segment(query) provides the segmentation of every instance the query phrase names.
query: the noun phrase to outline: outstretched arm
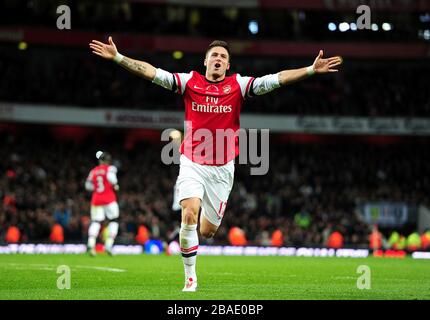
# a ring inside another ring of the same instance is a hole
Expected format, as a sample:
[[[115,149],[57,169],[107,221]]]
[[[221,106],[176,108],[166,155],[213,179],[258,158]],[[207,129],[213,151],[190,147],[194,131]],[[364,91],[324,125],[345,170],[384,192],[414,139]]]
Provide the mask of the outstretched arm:
[[[89,45],[93,53],[108,60],[111,60],[116,62],[127,70],[139,76],[141,76],[148,80],[153,81],[155,77],[156,73],[156,68],[150,64],[146,62],[133,59],[122,55],[118,51],[111,37],[109,37],[107,44],[93,39]]]
[[[278,73],[279,85],[285,85],[290,84],[303,79],[315,73],[320,74],[334,72],[338,72],[338,70],[334,68],[342,63],[342,58],[339,56],[331,57],[323,60],[323,50],[320,50],[318,55],[315,60],[312,66],[302,68],[298,69],[285,70]]]
[[[252,81],[252,85],[247,93],[248,96],[257,95],[262,95],[270,92],[280,87],[306,78],[316,73],[320,74],[333,72],[337,72],[338,70],[334,68],[342,63],[342,58],[338,56],[323,59],[323,52],[321,49],[312,66],[296,69],[284,70],[274,74],[271,74],[256,78]],[[243,95],[245,95],[245,91],[243,91]],[[252,79],[248,77],[247,80]],[[246,81],[245,82],[245,88],[246,86]]]

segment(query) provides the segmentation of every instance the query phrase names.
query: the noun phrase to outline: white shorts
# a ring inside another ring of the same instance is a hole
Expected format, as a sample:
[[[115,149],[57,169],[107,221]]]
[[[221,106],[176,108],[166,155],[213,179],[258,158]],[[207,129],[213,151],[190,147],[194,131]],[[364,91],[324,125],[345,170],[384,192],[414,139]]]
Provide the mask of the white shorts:
[[[101,222],[105,220],[106,219],[110,220],[117,219],[119,216],[119,208],[118,203],[115,201],[107,205],[103,205],[99,206],[91,205],[91,220],[94,221]]]
[[[228,198],[233,186],[234,176],[234,160],[222,166],[217,166],[201,165],[190,160],[185,155],[180,155],[180,170],[176,185],[178,192],[178,201],[189,198],[196,197],[202,200],[202,213],[209,222],[216,226],[220,226],[226,207]]]

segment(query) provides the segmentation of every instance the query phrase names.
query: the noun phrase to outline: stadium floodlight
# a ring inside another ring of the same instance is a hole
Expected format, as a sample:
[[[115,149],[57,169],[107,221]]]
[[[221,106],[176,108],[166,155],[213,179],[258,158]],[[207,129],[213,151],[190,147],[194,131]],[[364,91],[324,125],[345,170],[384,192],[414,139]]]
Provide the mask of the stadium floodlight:
[[[248,27],[249,31],[253,34],[257,34],[259,31],[259,26],[257,21],[253,20],[251,20],[248,25]]]
[[[378,31],[379,29],[378,25],[375,23],[374,22],[371,26],[372,31]]]
[[[299,11],[298,16],[299,20],[304,21],[306,19],[306,15],[304,11]]]
[[[430,22],[430,13],[425,13],[427,14],[421,14],[419,17],[420,22],[425,23]]]
[[[356,23],[350,23],[350,30],[353,31],[357,31],[357,27]]]
[[[392,25],[389,23],[383,23],[382,25],[382,29],[385,31],[391,31],[392,29]]]
[[[430,30],[426,29],[428,30],[424,30],[423,34],[423,38],[426,40],[430,40]]]
[[[183,58],[183,52],[181,51],[174,51],[172,55],[174,59],[179,60]]]
[[[20,50],[26,50],[28,48],[28,44],[26,42],[22,41],[20,43],[19,41],[18,48]]]
[[[347,22],[343,22],[339,24],[339,30],[342,32],[348,31],[350,27],[350,26]]]
[[[328,29],[331,31],[336,31],[337,27],[335,23],[331,22],[328,24]]]

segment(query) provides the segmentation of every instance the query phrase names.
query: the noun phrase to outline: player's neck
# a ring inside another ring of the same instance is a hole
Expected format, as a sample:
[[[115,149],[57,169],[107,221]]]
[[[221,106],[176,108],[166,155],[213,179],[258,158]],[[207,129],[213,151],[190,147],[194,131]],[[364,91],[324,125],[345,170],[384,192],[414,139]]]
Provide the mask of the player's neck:
[[[208,80],[212,82],[219,82],[225,79],[225,73],[220,75],[221,74],[217,74],[206,72],[205,77]]]

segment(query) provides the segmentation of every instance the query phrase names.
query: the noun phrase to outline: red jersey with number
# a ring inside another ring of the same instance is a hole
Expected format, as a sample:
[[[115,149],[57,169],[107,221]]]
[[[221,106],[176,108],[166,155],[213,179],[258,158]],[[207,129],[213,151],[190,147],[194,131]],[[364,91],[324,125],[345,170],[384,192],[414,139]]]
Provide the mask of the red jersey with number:
[[[250,77],[242,77],[237,74],[225,77],[224,80],[217,82],[212,82],[208,80],[202,75],[195,71],[188,74],[174,74],[177,86],[177,92],[183,94],[183,98],[185,106],[185,133],[184,140],[180,148],[180,152],[194,162],[206,165],[224,165],[239,155],[239,144],[240,112],[245,97],[254,78]]]
[[[116,174],[116,168],[110,165],[106,164],[102,164],[93,168],[90,173],[88,178],[93,184],[94,188],[92,196],[91,204],[98,206],[103,205],[107,205],[117,200],[115,192],[112,184],[108,180],[107,175],[109,170],[114,170]]]

